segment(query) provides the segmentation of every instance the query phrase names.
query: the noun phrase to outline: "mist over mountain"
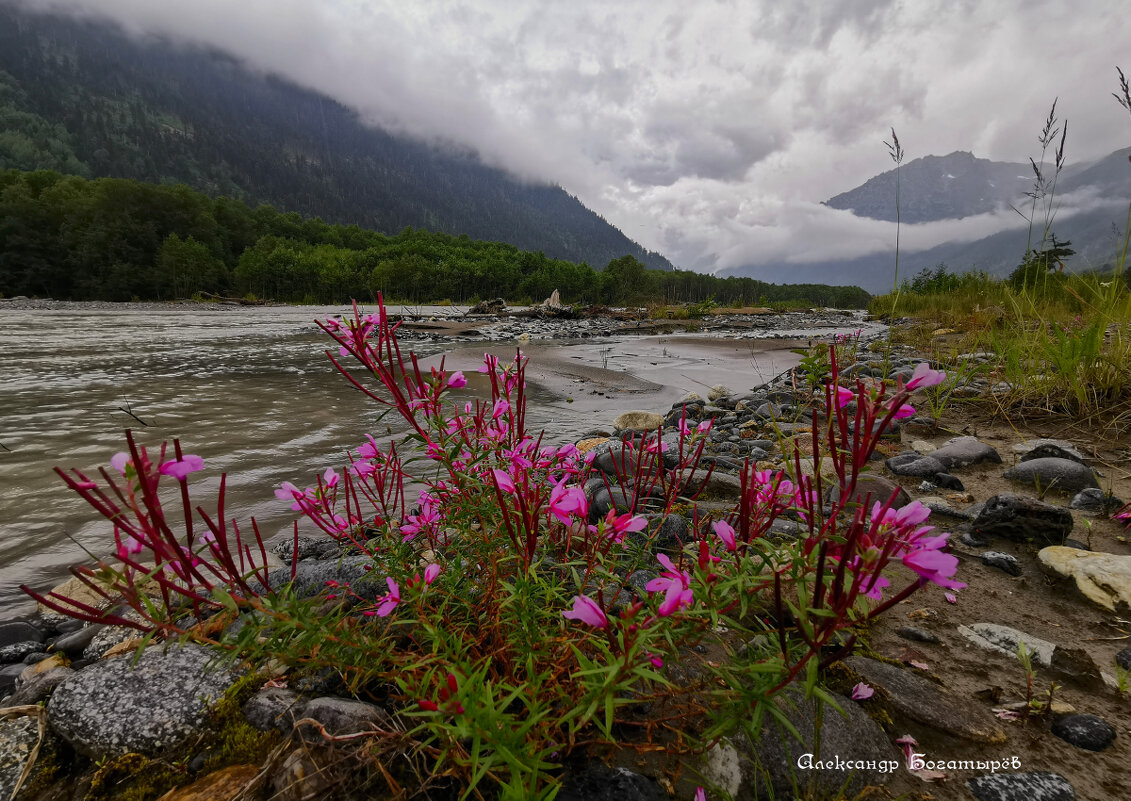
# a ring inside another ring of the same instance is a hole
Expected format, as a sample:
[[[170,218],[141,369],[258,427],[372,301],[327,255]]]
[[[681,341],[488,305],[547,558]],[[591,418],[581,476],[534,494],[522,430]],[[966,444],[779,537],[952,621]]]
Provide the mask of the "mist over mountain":
[[[560,187],[518,181],[503,171],[485,166],[472,153],[443,149],[364,125],[355,112],[323,96],[249,70],[227,56],[153,38],[134,40],[111,26],[27,12],[0,2],[0,169],[50,169],[87,177],[120,177],[159,183],[183,183],[212,195],[224,195],[338,223],[351,223],[389,233],[412,227],[503,242],[558,258],[603,267],[611,260],[630,254],[652,268],[671,269],[672,264],[661,255],[644,249]]]
[[[1032,185],[1034,175],[1030,164],[999,162],[976,158],[971,152],[957,151],[945,156],[929,156],[916,159],[901,166],[899,171],[900,197],[900,214],[902,222],[917,223],[947,219],[958,219],[994,211],[1008,204],[1017,202]],[[870,179],[858,187],[830,198],[825,204],[833,208],[852,211],[856,216],[889,221],[896,221],[896,170],[892,169]]]
[[[1045,200],[1025,196],[1034,190],[1034,172],[1030,164],[990,161],[966,152],[955,152],[945,156],[929,156],[913,160],[900,167],[901,245],[899,267],[899,280],[912,277],[921,270],[945,264],[952,273],[978,269],[997,276],[1006,276],[1021,262],[1027,247],[1038,248],[1045,228]],[[1076,254],[1068,260],[1068,268],[1075,271],[1096,270],[1110,267],[1127,222],[1128,203],[1131,198],[1131,148],[1124,148],[1092,163],[1066,166],[1059,177],[1052,198],[1050,229],[1061,241],[1069,239]],[[836,280],[855,284],[875,293],[892,289],[895,266],[894,227],[891,232],[891,248],[860,257],[739,267],[720,273],[763,279],[788,273],[791,281],[824,282]],[[829,199],[825,205],[859,217],[895,222],[895,170],[887,170],[855,188]],[[945,225],[952,239],[928,248],[914,248],[918,231],[933,231]],[[1052,166],[1045,165],[1046,179],[1052,180]],[[969,235],[987,229],[994,231],[988,235]],[[1032,229],[1022,215],[1035,218]]]

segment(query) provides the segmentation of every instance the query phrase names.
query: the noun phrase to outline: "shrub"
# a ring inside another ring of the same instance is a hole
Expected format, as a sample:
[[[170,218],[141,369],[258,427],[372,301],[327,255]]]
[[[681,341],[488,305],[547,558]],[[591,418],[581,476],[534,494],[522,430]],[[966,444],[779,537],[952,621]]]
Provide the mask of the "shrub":
[[[906,388],[839,387],[836,348],[829,353],[830,381],[824,384],[825,435],[813,410],[814,479],[803,475],[800,453],[793,453],[793,476],[745,466],[736,508],[717,518],[697,512],[694,498],[710,476],[698,468],[711,422],[692,426],[685,416],[666,438],[662,430],[635,436],[608,452],[614,468],[603,474],[572,445],[552,446],[526,431],[526,359],[483,358],[490,399],[452,402],[467,378],[440,365],[425,373],[413,353],[403,354],[383,305],[372,315],[318,322],[339,348],[331,360],[351,385],[402,417],[411,431],[400,443],[381,444],[369,435],[342,470],[327,469],[306,489],[287,483],[275,493],[308,521],[340,542],[349,564],[365,566],[369,575],[314,598],[299,598],[284,576],[268,572],[261,532],[227,521],[222,476],[214,514],[191,502],[188,478],[204,464],[176,443],[151,454],[127,433],[128,447],[94,478],[58,470],[68,485],[112,523],[116,551],[96,567],[74,571],[96,592],[137,612],[130,618],[56,595],[24,590],[47,606],[70,616],[205,642],[234,659],[281,662],[295,669],[335,669],[355,692],[382,699],[398,720],[415,758],[430,761],[432,774],[455,776],[468,794],[487,784],[507,798],[548,797],[555,792],[557,766],[570,754],[598,742],[695,749],[738,729],[756,738],[766,716],[782,717],[773,697],[796,683],[823,699],[819,670],[852,650],[856,627],[893,607],[930,581],[953,589],[957,559],[943,552],[947,535],[929,536],[928,510],[917,503],[893,511],[889,497],[854,503],[856,481],[890,421],[909,415],[908,392],[943,380],[922,364]],[[676,507],[694,510],[686,541],[660,546],[644,514],[670,515]],[[624,505],[595,520],[582,484],[600,477],[599,484],[623,496]],[[821,508],[823,463],[841,491],[828,514]],[[772,523],[785,515],[801,522],[801,534],[784,540],[771,534]],[[900,562],[913,573],[897,592],[884,569]],[[423,486],[410,505],[405,487]],[[710,660],[691,646],[709,644]]]

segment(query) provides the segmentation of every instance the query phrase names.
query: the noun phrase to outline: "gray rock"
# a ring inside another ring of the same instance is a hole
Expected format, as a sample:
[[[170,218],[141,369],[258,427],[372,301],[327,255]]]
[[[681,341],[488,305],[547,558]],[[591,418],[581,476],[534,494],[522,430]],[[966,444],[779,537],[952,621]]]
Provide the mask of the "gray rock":
[[[1007,493],[989,498],[972,525],[972,532],[977,535],[999,536],[1018,541],[1033,541],[1043,544],[1060,544],[1071,531],[1075,522],[1069,510],[1033,498]]]
[[[1115,662],[1125,670],[1131,671],[1131,645],[1119,651],[1115,656]]]
[[[43,648],[41,641],[31,640],[8,644],[0,648],[0,664],[6,664],[20,662],[29,654],[40,652]]]
[[[613,425],[615,429],[627,431],[645,432],[650,431],[654,432],[664,424],[664,417],[653,412],[641,411],[629,411],[621,414],[615,418]]]
[[[688,521],[679,514],[672,513],[668,515],[647,515],[649,522],[645,530],[633,534],[633,539],[650,538],[653,550],[671,552],[678,551],[684,543],[689,542],[691,538]]]
[[[0,698],[4,697],[13,692],[16,686],[18,678],[26,667],[21,663],[17,663],[0,667]]]
[[[319,697],[308,702],[302,712],[302,718],[298,722],[298,728],[304,740],[313,743],[324,743],[325,739],[317,726],[302,722],[302,719],[310,719],[319,723],[327,735],[335,736],[365,731],[380,730],[388,725],[389,717],[385,711],[374,705],[364,702],[335,697]]]
[[[4,706],[16,706],[37,704],[47,698],[60,683],[75,673],[73,669],[61,666],[52,668],[34,676],[9,697],[5,702]]]
[[[716,470],[704,481],[702,476],[698,474],[692,477],[688,485],[685,489],[687,493],[698,491],[705,497],[732,498],[738,498],[741,491],[741,483],[738,477]]]
[[[864,474],[859,477],[852,497],[848,504],[859,504],[866,503],[869,509],[873,503],[878,502],[884,505],[895,493],[895,498],[892,504],[891,509],[899,509],[911,502],[910,497],[901,485],[882,476],[871,474]],[[841,497],[840,486],[831,486],[826,493],[826,502],[834,502]]]
[[[620,478],[625,478],[634,475],[636,459],[633,451],[625,447],[624,443],[618,439],[598,445],[594,450],[596,454],[593,463],[593,467],[602,473],[608,476],[610,481],[615,483]]]
[[[1031,653],[1033,663],[1043,667],[1051,666],[1054,651],[1057,647],[1054,643],[1006,626],[989,623],[975,623],[968,626],[959,626],[958,630],[961,635],[978,646],[995,651],[1009,657],[1016,658],[1019,644],[1024,642]]]
[[[1037,487],[1042,490],[1051,489],[1074,493],[1086,488],[1098,488],[1098,483],[1092,469],[1076,461],[1059,458],[1040,458],[1020,463],[1005,472],[1004,477],[1017,482]]]
[[[298,538],[296,551],[294,538],[285,539],[274,546],[271,551],[289,566],[296,552],[298,560],[309,559],[319,559],[338,558],[342,552],[342,543],[328,538],[319,538],[303,536]]]
[[[557,801],[668,801],[668,795],[653,779],[645,777],[623,768],[610,768],[597,761],[589,761],[575,767],[567,766],[562,779],[562,787],[557,797]]]
[[[135,752],[153,756],[160,755],[201,731],[207,720],[208,708],[237,680],[239,673],[230,667],[211,664],[216,656],[201,646],[150,647],[135,660],[133,656],[114,658],[97,663],[69,677],[56,687],[47,706],[49,722],[53,730],[79,752],[95,760]]]
[[[896,629],[896,635],[908,640],[931,644],[936,644],[940,643],[940,639],[937,635],[919,628],[911,626],[902,626]]]
[[[1092,487],[1083,489],[1076,494],[1070,503],[1068,508],[1098,515],[1109,515],[1124,506],[1122,500],[1105,492],[1099,488]]]
[[[988,566],[997,568],[1013,576],[1021,576],[1023,572],[1021,565],[1013,555],[995,551],[986,551],[980,556],[982,563]]]
[[[1043,438],[1027,440],[1016,444],[1012,447],[1012,451],[1020,456],[1019,461],[1024,461],[1028,458],[1042,458],[1046,456],[1055,456],[1072,459],[1081,463],[1087,463],[1084,455],[1069,442],[1064,440]]]
[[[925,478],[932,477],[947,470],[946,466],[932,454],[924,456],[912,451],[894,456],[885,461],[886,468],[895,475]]]
[[[895,711],[913,720],[965,739],[987,743],[1002,743],[1006,741],[1005,733],[984,708],[951,694],[935,684],[906,670],[865,657],[853,656],[843,661],[875,687],[882,688]]]
[[[977,801],[1075,801],[1076,797],[1074,790],[1068,781],[1058,774],[1047,772],[1013,773],[1006,772],[987,775],[970,779],[966,784]]]
[[[45,634],[40,628],[24,621],[16,621],[5,623],[0,623],[0,649],[20,642],[33,641],[40,643],[45,641]]]
[[[815,751],[813,742],[817,707],[813,700],[799,700],[794,707],[787,698],[779,700],[779,706],[804,739],[801,743],[789,732],[781,728],[766,714],[767,722],[758,741],[752,748],[758,774],[752,791],[734,795],[738,798],[792,798],[795,787],[805,787],[811,779],[815,779],[817,792],[833,794],[844,789],[850,797],[862,791],[865,786],[886,784],[890,779],[890,771],[886,774],[877,769],[849,771],[827,767],[821,770],[799,770],[798,759],[805,754],[814,754],[814,761],[830,761],[836,758],[890,763],[893,767],[902,764],[901,755],[896,751],[883,731],[857,704],[842,696],[834,695],[834,699],[844,714],[828,706],[824,708],[821,720],[819,752]]]
[[[941,488],[959,492],[963,492],[965,489],[963,482],[957,477],[949,473],[937,473],[933,478],[934,483]]]
[[[1051,731],[1054,735],[1079,748],[1097,752],[1102,751],[1109,747],[1116,738],[1116,730],[1102,718],[1091,714],[1072,714],[1059,717],[1051,725]]]
[[[277,730],[284,734],[290,733],[295,721],[302,717],[306,704],[295,692],[287,689],[270,687],[261,689],[244,703],[242,710],[246,720],[252,726],[261,731]]]
[[[917,499],[921,504],[929,509],[933,515],[948,517],[953,519],[969,521],[974,519],[974,515],[965,510],[958,509],[952,506],[945,499],[935,496],[930,496]]]
[[[950,439],[929,455],[944,464],[944,472],[981,463],[1001,463],[1002,459],[993,447],[980,441],[976,437],[968,436],[963,436]]]
[[[101,624],[90,624],[56,639],[51,646],[54,651],[61,652],[71,657],[79,657],[91,643],[94,638],[105,626]]]
[[[342,559],[315,560],[309,559],[298,562],[293,588],[297,597],[310,597],[331,591],[327,586],[327,582],[336,582],[340,585],[349,584],[352,591],[362,598],[372,599],[388,591],[383,575],[374,575],[373,560],[365,556],[355,556]],[[274,590],[286,586],[291,580],[291,567],[272,569],[268,575],[268,583]]]
[[[0,720],[0,798],[7,799],[11,798],[16,785],[28,759],[39,738],[37,719],[33,715],[6,720]]]

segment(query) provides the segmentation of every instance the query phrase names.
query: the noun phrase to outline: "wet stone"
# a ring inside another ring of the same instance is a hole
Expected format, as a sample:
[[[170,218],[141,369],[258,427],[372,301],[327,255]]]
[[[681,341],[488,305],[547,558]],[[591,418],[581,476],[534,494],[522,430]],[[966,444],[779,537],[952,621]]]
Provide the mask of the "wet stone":
[[[201,731],[207,722],[209,705],[219,699],[240,675],[234,670],[214,664],[215,654],[199,646],[163,647],[148,648],[139,658],[120,657],[99,662],[69,677],[56,687],[47,708],[51,728],[81,753],[95,760],[133,752],[159,756]]]
[[[961,492],[965,491],[965,487],[962,481],[956,476],[946,472],[936,474],[933,479],[934,483],[941,488]]]
[[[924,643],[935,644],[940,643],[940,639],[937,635],[922,629],[911,626],[902,626],[897,629],[895,633],[902,638],[912,641]]]
[[[1044,544],[1058,544],[1071,532],[1074,522],[1069,510],[1033,498],[1007,493],[990,497],[972,525],[973,534],[987,536],[999,536],[1018,541],[1034,541]]]
[[[951,469],[965,467],[981,463],[1001,463],[1002,459],[993,447],[980,441],[976,438],[971,436],[963,436],[950,439],[931,454],[931,457],[941,462],[944,467],[943,472],[947,472]]]
[[[932,478],[940,473],[945,472],[946,468],[943,463],[932,455],[923,456],[915,452],[910,452],[897,455],[886,460],[885,465],[895,475],[926,478]]]
[[[1070,783],[1058,774],[1047,772],[1032,772],[1030,773],[997,773],[974,778],[968,781],[967,786],[977,801],[1076,801],[1076,795]]]
[[[7,645],[0,648],[0,664],[6,664],[20,662],[29,654],[40,652],[43,646],[41,641],[33,640],[18,642]]]
[[[1099,488],[1092,469],[1076,461],[1059,458],[1039,458],[1020,463],[1004,473],[1004,477],[1016,482],[1038,487],[1043,490],[1050,489],[1074,493],[1086,488]]]
[[[1059,717],[1052,723],[1051,732],[1057,737],[1081,749],[1098,752],[1107,749],[1116,738],[1116,730],[1102,718],[1091,714],[1073,714]]]
[[[994,551],[988,551],[981,554],[980,558],[983,564],[990,567],[994,567],[1003,571],[1013,576],[1021,576],[1023,572],[1022,568],[1016,557],[1005,553]]]
[[[1123,500],[1108,494],[1098,487],[1090,487],[1081,490],[1075,495],[1070,503],[1069,508],[1092,514],[1101,515],[1111,514],[1123,506]]]
[[[1125,670],[1131,671],[1131,645],[1119,651],[1115,656],[1115,663]]]
[[[562,779],[562,787],[557,797],[558,801],[667,801],[668,795],[653,779],[645,777],[623,768],[610,768],[599,762],[592,761],[577,765],[566,765]]]
[[[16,621],[7,623],[0,623],[0,650],[14,644],[30,641],[41,643],[45,640],[45,634],[40,628],[24,621]]]
[[[994,719],[979,706],[953,695],[929,681],[906,670],[864,657],[854,656],[843,661],[870,683],[885,690],[893,709],[908,718],[959,737],[979,742],[992,743],[1005,743],[1006,735]]]

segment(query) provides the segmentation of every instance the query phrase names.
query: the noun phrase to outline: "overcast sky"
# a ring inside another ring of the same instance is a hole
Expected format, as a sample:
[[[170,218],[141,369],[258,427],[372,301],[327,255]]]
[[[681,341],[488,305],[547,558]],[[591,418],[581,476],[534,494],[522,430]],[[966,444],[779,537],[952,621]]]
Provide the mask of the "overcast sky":
[[[1038,152],[1036,136],[1053,99],[1070,124],[1068,161],[1088,161],[1131,143],[1131,117],[1114,102],[1115,64],[1131,71],[1131,19],[1125,0],[906,0],[789,0],[586,2],[582,0],[445,2],[340,0],[24,0],[31,7],[65,9],[116,20],[132,32],[214,46],[356,108],[368,122],[419,137],[454,142],[526,179],[557,182],[645,246],[662,252],[680,266],[707,269],[778,261],[853,256],[891,247],[895,228],[818,205],[893,166],[882,143],[894,126],[910,159],[962,150],[997,160],[1023,161]],[[978,239],[1010,220],[1009,214],[904,228],[903,243],[923,248],[953,237]]]

